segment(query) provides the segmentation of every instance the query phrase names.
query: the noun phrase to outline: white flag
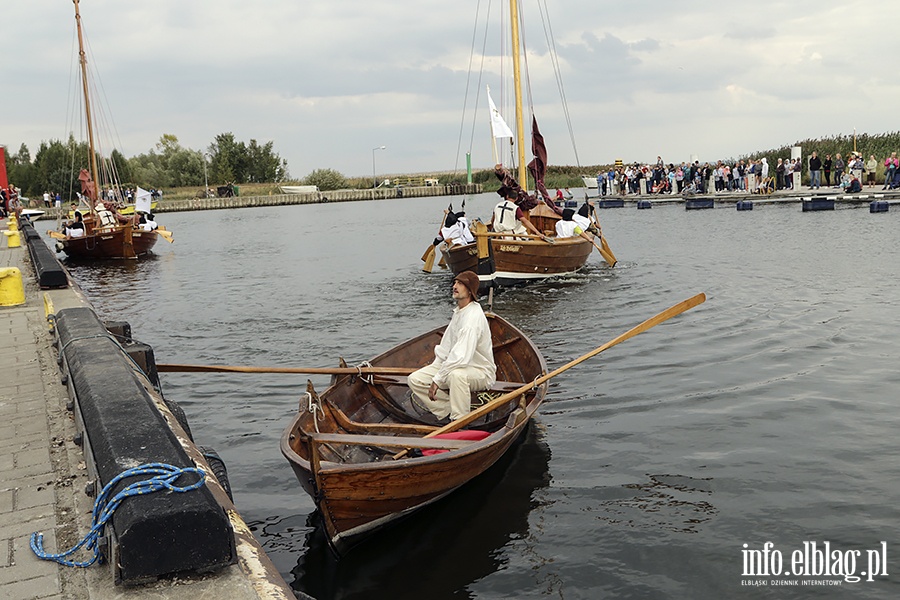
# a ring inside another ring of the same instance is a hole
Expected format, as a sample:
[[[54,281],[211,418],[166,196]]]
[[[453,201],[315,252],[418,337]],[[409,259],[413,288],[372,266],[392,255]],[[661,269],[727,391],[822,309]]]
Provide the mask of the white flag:
[[[500,114],[491,97],[489,86],[487,92],[491,116],[491,125],[493,137],[498,138],[512,138],[514,135]]]
[[[139,187],[138,186],[135,201],[135,211],[138,212],[151,213],[151,204],[152,198],[150,192]]]

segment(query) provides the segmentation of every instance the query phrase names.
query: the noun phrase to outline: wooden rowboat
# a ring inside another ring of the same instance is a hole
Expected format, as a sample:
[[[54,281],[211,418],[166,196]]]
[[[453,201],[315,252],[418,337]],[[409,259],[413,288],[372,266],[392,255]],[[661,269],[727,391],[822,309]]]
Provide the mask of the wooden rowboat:
[[[303,488],[317,502],[330,543],[339,552],[348,549],[367,535],[446,496],[489,468],[504,454],[523,431],[547,394],[547,381],[474,421],[462,432],[465,437],[483,437],[475,440],[423,437],[438,428],[428,416],[421,416],[410,404],[406,376],[373,376],[367,379],[352,374],[333,378],[332,383],[319,397],[310,384],[307,395],[301,399],[299,412],[281,436],[281,449]],[[519,388],[546,372],[546,364],[540,352],[522,332],[495,314],[488,314],[497,368],[497,384],[485,393],[473,394],[473,406]],[[372,366],[418,368],[430,363],[445,328],[441,327],[409,340],[369,361]],[[412,449],[403,458],[395,458],[403,449]]]

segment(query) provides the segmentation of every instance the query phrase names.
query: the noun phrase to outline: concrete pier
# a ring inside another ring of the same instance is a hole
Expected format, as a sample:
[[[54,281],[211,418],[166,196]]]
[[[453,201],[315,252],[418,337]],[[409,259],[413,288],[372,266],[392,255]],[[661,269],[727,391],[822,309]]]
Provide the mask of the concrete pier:
[[[227,498],[222,502],[233,528],[238,562],[214,573],[161,578],[153,583],[130,587],[116,586],[109,566],[95,565],[85,568],[70,567],[39,559],[30,549],[31,532],[42,532],[47,552],[67,551],[90,530],[92,499],[84,493],[89,477],[83,450],[72,441],[76,433],[66,386],[62,384],[48,316],[64,308],[90,307],[74,283],[67,289],[39,290],[26,246],[9,248],[4,235],[0,241],[0,268],[19,269],[26,302],[22,304],[0,306],[0,510],[0,598],[6,600],[91,598],[224,599],[292,599],[297,596],[286,584]],[[186,448],[189,454],[197,453],[195,448]],[[0,227],[5,228],[8,221],[0,220]]]
[[[778,190],[771,194],[751,194],[743,191],[721,192],[687,195],[677,194],[650,194],[608,195],[599,197],[594,193],[588,197],[597,204],[598,208],[605,208],[597,201],[623,200],[626,207],[649,201],[653,205],[677,205],[682,204],[689,208],[701,201],[711,205],[710,208],[735,208],[736,204],[742,201],[750,201],[756,206],[777,205],[795,205],[802,210],[803,203],[813,200],[833,200],[836,208],[851,208],[868,207],[872,201],[883,201],[889,204],[900,204],[900,190],[883,190],[879,187],[871,188],[864,188],[862,192],[849,194],[835,188],[825,188],[813,190],[803,187],[795,190]]]

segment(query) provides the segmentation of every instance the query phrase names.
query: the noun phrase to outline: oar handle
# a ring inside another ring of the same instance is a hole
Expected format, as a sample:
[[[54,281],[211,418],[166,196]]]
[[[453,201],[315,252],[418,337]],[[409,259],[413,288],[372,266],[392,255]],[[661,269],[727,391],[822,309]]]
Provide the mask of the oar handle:
[[[230,366],[182,364],[158,364],[156,366],[158,372],[190,372],[223,373],[227,372],[248,373],[316,374],[331,375],[353,375],[357,374],[366,375],[372,374],[393,375],[409,375],[417,369],[402,367],[359,367],[313,368]]]
[[[477,232],[472,234],[475,237],[508,237],[530,239],[535,239],[547,241],[549,242],[550,240],[531,234],[516,234],[512,232],[493,232],[477,233]]]
[[[552,378],[602,352],[647,330],[704,302],[706,298],[705,293],[700,293],[667,309],[599,347],[551,372],[523,385],[514,391],[505,394],[485,404],[464,416],[424,436],[430,437],[458,430],[514,398],[526,393]],[[394,460],[402,457],[408,452],[405,450],[393,456]]]

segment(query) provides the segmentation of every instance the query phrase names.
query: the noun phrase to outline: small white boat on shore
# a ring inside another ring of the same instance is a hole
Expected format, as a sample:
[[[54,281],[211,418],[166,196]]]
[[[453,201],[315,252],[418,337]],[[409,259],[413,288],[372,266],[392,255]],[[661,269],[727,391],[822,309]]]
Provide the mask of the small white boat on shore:
[[[314,194],[319,192],[319,188],[315,185],[302,185],[298,186],[281,186],[281,190],[286,194]]]

